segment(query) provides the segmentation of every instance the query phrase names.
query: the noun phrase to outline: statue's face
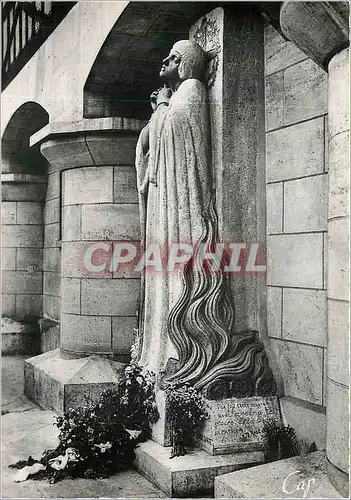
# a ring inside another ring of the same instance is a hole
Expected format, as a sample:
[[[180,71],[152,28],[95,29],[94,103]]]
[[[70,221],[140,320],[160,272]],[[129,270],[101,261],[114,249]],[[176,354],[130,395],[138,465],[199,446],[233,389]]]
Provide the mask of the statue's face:
[[[161,68],[159,75],[162,78],[167,81],[173,81],[179,79],[178,67],[181,59],[181,55],[172,48],[167,58],[164,59]]]

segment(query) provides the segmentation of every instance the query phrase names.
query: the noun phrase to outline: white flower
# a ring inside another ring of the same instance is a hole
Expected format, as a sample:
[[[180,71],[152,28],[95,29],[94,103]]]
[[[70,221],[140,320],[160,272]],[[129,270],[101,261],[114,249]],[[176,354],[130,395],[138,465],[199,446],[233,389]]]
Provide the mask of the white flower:
[[[29,476],[37,474],[39,471],[47,469],[46,468],[46,467],[40,463],[36,463],[31,466],[26,466],[19,470],[16,474],[14,478],[14,482],[22,482],[26,480]]]
[[[61,455],[55,458],[49,460],[49,462],[48,462],[52,468],[56,470],[60,470],[64,469],[67,465],[68,461],[68,457],[66,453],[65,455]]]
[[[68,461],[71,462],[75,462],[79,461],[80,457],[79,452],[74,448],[70,447],[66,449],[66,454],[68,457]]]
[[[65,455],[61,455],[55,458],[49,460],[49,463],[52,468],[56,470],[61,470],[65,468],[67,466],[68,462],[77,462],[79,459],[79,453],[73,448],[70,447],[66,449]]]
[[[105,453],[108,449],[112,448],[112,444],[110,442],[106,442],[106,443],[95,444],[95,447],[100,448],[101,453]]]
[[[129,434],[132,439],[138,438],[142,431],[138,430],[125,429]]]

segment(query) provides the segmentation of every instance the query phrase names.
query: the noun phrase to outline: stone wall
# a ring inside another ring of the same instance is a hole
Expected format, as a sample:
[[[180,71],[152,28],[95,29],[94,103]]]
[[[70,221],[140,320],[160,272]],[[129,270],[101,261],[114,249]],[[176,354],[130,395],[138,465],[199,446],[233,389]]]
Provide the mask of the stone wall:
[[[108,34],[128,3],[126,0],[119,2],[77,2],[59,25],[3,92],[1,130],[4,131],[13,114],[21,105],[30,101],[40,104],[50,114],[50,122],[72,121],[81,119],[83,115],[83,89],[92,66]]]
[[[34,321],[42,315],[43,241],[43,198],[46,186],[46,181],[45,177],[21,174],[5,174],[2,178],[2,272],[2,311],[3,315],[22,321]]]
[[[48,174],[48,185],[45,198],[44,221],[44,245],[43,268],[43,316],[56,321],[60,321],[60,312],[61,298],[60,287],[61,283],[60,278],[61,241],[60,218],[60,172],[54,171],[49,165]]]
[[[326,268],[328,171],[327,150],[327,74],[292,43],[284,40],[274,28],[267,26],[265,32],[266,133],[267,230],[267,283],[268,331],[280,368],[283,379],[285,397],[281,399],[283,413],[287,422],[294,427],[300,437],[310,442],[315,441],[319,449],[325,446],[325,422],[326,310]]]
[[[134,329],[137,325],[136,319],[137,301],[139,295],[140,279],[132,275],[115,272],[111,272],[112,256],[112,240],[116,244],[124,239],[137,240],[139,236],[139,219],[136,187],[135,170],[132,165],[77,168],[65,171],[63,175],[63,259],[65,266],[62,272],[62,344],[66,349],[74,351],[78,350],[111,354],[123,361],[128,360],[130,347],[133,342]],[[106,251],[101,250],[106,259],[106,270],[101,273],[91,272],[83,265],[84,253],[93,245],[107,240]]]

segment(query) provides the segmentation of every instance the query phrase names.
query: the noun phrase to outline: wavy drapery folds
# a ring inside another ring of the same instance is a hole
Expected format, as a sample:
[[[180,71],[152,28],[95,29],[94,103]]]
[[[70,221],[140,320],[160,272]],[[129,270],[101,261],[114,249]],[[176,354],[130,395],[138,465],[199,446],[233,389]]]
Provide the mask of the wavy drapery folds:
[[[219,270],[213,270],[211,265],[204,266],[202,262],[204,246],[210,252],[214,252],[219,239],[218,234],[218,220],[215,205],[215,192],[213,192],[208,208],[203,215],[204,227],[203,232],[194,249],[193,258],[186,263],[183,270],[183,290],[180,298],[170,313],[168,321],[168,334],[176,349],[179,360],[174,367],[176,372],[164,376],[162,385],[166,386],[171,383],[181,384],[188,383],[201,390],[208,399],[221,399],[229,397],[247,397],[255,395],[267,396],[275,393],[276,385],[262,344],[257,331],[234,333],[234,308],[227,277]]]

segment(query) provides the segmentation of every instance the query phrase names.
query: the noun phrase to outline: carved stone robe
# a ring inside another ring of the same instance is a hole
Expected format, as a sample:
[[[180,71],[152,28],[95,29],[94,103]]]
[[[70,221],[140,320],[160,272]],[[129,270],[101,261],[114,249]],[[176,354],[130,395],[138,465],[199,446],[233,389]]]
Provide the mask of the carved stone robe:
[[[167,323],[169,313],[179,297],[181,290],[181,274],[178,266],[178,272],[169,273],[165,270],[168,256],[168,250],[173,243],[189,243],[193,245],[202,233],[202,213],[209,200],[212,184],[210,169],[210,128],[206,87],[197,79],[189,79],[182,82],[177,91],[172,95],[168,106],[161,103],[153,114],[148,124],[141,132],[136,151],[136,162],[139,196],[142,237],[145,248],[150,248],[150,244],[157,244],[162,255],[163,272],[157,272],[151,267],[147,267],[142,277],[141,305],[139,327],[141,346],[139,364],[156,373],[160,378],[170,357],[177,357],[168,336]]]

